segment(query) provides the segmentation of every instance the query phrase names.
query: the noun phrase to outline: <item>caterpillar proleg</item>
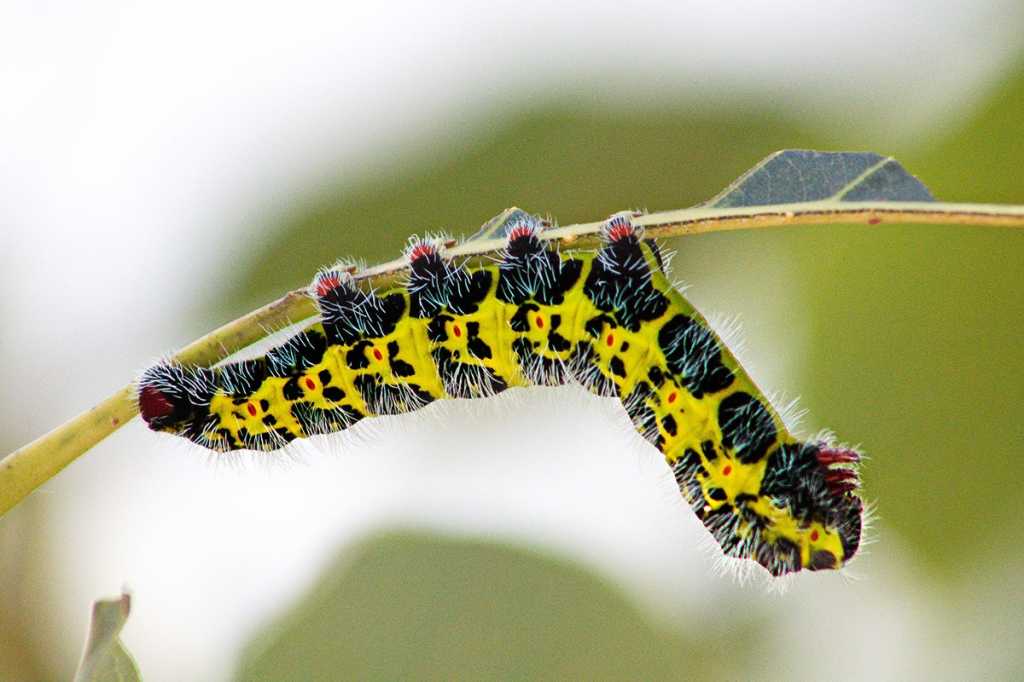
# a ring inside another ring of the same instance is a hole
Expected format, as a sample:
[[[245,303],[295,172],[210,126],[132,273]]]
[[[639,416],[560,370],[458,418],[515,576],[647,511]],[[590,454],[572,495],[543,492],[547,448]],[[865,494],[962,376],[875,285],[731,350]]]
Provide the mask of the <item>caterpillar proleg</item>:
[[[602,246],[596,251],[559,251],[542,238],[543,223],[524,212],[503,226],[507,244],[497,263],[470,267],[447,258],[443,239],[412,239],[405,252],[409,272],[405,284],[379,293],[362,289],[344,266],[318,271],[309,289],[322,318],[264,356],[211,368],[192,368],[164,361],[146,370],[137,384],[141,415],[152,430],[174,433],[210,450],[274,450],[297,438],[340,431],[367,417],[408,412],[442,398],[473,398],[493,395],[511,387],[576,382],[595,393],[619,398],[639,433],[663,453],[685,499],[728,556],[755,560],[773,575],[841,567],[853,557],[860,545],[863,505],[858,495],[857,451],[825,442],[802,442],[790,434],[777,413],[708,324],[669,282],[657,244],[645,239],[627,212],[614,215],[602,226]]]

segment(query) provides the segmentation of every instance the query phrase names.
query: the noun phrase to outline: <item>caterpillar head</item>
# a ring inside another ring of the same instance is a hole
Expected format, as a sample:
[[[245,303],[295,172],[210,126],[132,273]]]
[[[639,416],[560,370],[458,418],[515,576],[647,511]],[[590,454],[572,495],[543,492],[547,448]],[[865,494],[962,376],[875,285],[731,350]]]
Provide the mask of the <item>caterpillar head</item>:
[[[152,430],[173,433],[190,437],[204,431],[207,425],[201,422],[202,407],[208,406],[215,390],[212,371],[204,368],[186,368],[175,362],[163,361],[147,369],[137,381],[137,397],[140,413],[143,419]]]

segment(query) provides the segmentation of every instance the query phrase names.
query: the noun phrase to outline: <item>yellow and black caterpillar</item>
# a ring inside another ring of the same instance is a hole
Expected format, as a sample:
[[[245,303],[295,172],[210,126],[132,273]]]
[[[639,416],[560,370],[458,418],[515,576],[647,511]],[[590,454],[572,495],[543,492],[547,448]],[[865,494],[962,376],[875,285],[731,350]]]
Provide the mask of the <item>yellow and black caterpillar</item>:
[[[615,215],[602,227],[603,245],[597,252],[558,253],[541,239],[542,222],[525,214],[506,226],[507,245],[498,264],[471,268],[450,263],[437,240],[415,240],[406,253],[409,269],[406,285],[378,293],[363,291],[343,268],[319,271],[310,288],[323,319],[260,358],[210,368],[189,368],[167,361],[148,369],[138,382],[140,412],[151,429],[177,434],[211,450],[274,450],[294,439],[342,430],[369,416],[408,412],[438,399],[490,396],[514,386],[578,383],[595,393],[618,397],[641,435],[661,450],[685,498],[728,556],[752,559],[776,576],[798,571],[840,568],[856,553],[861,539],[863,505],[857,494],[856,451],[819,442],[798,442],[705,320],[667,280],[657,245],[644,239],[626,214]]]

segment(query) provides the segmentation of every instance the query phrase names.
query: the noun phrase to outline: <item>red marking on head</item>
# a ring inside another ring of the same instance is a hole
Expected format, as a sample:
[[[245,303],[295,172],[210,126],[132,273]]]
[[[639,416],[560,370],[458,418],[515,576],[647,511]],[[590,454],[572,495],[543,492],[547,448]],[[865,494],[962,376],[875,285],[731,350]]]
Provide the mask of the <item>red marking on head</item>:
[[[537,316],[535,321],[538,328],[543,328],[544,326],[544,321],[542,317],[541,316]]]
[[[247,403],[247,409],[248,413],[252,416],[256,416],[257,412],[257,408],[252,402],[248,402],[250,403]]]
[[[881,218],[877,217],[872,217],[867,221],[869,225],[876,225],[882,222]]]
[[[609,347],[613,346],[614,342],[614,336],[611,334],[609,334],[606,339],[606,345]]]
[[[818,530],[817,531],[816,529],[811,532],[810,536],[810,540],[813,542],[817,542],[820,536]]]
[[[437,253],[435,248],[430,242],[419,242],[410,250],[409,257],[410,262],[414,262],[419,259]]]
[[[151,386],[144,386],[140,393],[139,400],[140,412],[144,420],[148,423],[154,419],[166,416],[173,412],[173,405],[162,392]]]
[[[724,476],[728,476],[732,473],[732,469],[731,465],[726,465],[722,470],[722,475]]]
[[[677,393],[673,391],[673,392],[668,395],[667,401],[669,404],[674,403],[677,397]]]
[[[315,383],[312,379],[307,377],[305,380],[305,384],[306,386],[309,390],[313,390],[317,387]]]
[[[453,326],[453,332],[456,337],[461,337],[462,331],[461,333],[461,329],[458,324],[454,325]]]
[[[615,219],[609,226],[607,233],[609,241],[614,242],[627,238],[635,234],[633,227],[629,222],[621,219]]]
[[[339,287],[341,284],[340,278],[334,272],[321,277],[316,284],[316,295],[321,298],[325,296],[334,289]]]
[[[383,356],[380,350],[374,347],[373,352],[374,357],[377,361],[381,361],[383,358]]]

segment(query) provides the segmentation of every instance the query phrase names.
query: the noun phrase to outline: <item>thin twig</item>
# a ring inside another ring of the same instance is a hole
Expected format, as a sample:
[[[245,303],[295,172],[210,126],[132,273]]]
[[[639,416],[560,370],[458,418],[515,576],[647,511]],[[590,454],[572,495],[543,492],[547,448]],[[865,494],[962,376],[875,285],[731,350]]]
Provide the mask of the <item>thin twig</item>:
[[[736,229],[756,229],[790,225],[856,223],[875,225],[882,223],[948,224],[1024,228],[1024,206],[894,202],[824,202],[805,203],[728,209],[696,208],[648,214],[636,217],[633,223],[644,226],[647,236],[661,238],[705,234]],[[96,406],[0,460],[0,516],[58,472],[137,414],[133,385],[129,384]],[[303,289],[298,289],[267,305],[217,329],[184,348],[175,358],[187,365],[208,366],[268,335],[266,331],[314,316],[315,308]],[[597,244],[599,222],[555,228],[544,233],[546,239],[559,241],[565,248],[587,248]],[[401,277],[407,263],[402,258],[357,272],[354,277],[378,287],[393,283]],[[471,258],[491,256],[505,245],[504,239],[470,240],[448,250],[451,256]]]

